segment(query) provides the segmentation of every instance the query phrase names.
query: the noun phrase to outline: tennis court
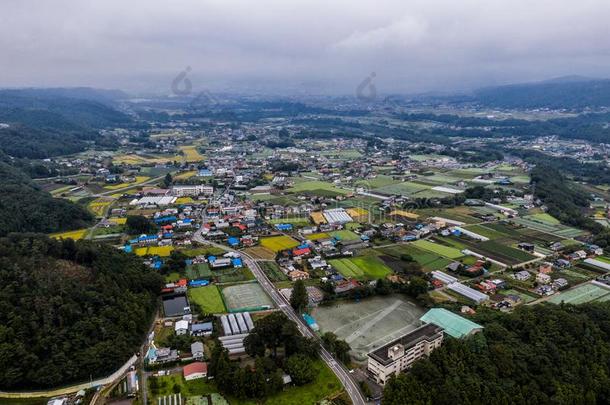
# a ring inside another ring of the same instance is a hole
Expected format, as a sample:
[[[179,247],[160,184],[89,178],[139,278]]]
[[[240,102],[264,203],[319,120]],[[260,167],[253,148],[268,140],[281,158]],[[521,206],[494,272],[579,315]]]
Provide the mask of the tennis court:
[[[230,286],[222,288],[222,293],[228,312],[238,312],[248,310],[261,310],[273,307],[273,302],[258,283],[246,283]]]
[[[320,327],[321,332],[333,332],[340,338],[346,340],[351,346],[354,359],[361,362],[366,361],[366,354],[415,329],[420,325],[419,317],[423,316],[424,310],[413,302],[401,296],[393,295],[383,297],[379,296],[370,298],[360,301],[340,302],[332,306],[321,306],[314,309],[311,314]]]
[[[562,302],[569,304],[581,304],[594,301],[602,302],[610,300],[610,288],[606,288],[590,283],[588,283],[555,295],[547,301],[558,305]]]

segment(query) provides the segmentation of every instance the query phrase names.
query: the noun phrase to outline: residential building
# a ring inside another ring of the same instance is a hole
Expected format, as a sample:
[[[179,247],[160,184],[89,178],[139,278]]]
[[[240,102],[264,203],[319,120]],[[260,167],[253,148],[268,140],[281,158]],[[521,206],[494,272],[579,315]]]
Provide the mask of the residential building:
[[[204,345],[202,342],[198,341],[191,344],[191,353],[193,358],[199,360],[199,359],[203,359],[204,355]]]
[[[391,342],[368,354],[368,359],[367,370],[378,384],[384,385],[391,376],[409,368],[419,359],[430,354],[435,349],[441,346],[443,339],[443,330],[439,327],[433,324],[429,324],[419,328],[400,338]]]
[[[188,334],[189,330],[189,325],[188,321],[184,320],[180,320],[175,323],[175,334],[178,335],[184,335]]]

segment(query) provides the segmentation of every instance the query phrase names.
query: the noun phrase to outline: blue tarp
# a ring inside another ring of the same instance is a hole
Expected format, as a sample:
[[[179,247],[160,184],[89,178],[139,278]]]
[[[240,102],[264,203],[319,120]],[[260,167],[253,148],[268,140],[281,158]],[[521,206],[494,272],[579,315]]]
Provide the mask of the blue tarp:
[[[243,265],[241,258],[235,258],[231,260],[234,267],[242,267]]]
[[[166,217],[161,217],[154,220],[154,222],[158,224],[166,222],[173,222],[177,220],[177,217],[173,216],[164,216]]]
[[[124,251],[127,253],[131,253],[133,250],[131,245],[128,244],[124,246]]]
[[[239,239],[235,237],[229,237],[228,240],[228,244],[232,246],[236,246],[239,245]]]
[[[309,245],[305,244],[304,244],[297,246],[296,250],[297,249],[302,249],[309,248]]]
[[[214,262],[216,259],[216,257],[214,256],[210,256],[207,258],[209,262]]]
[[[292,224],[287,224],[284,223],[280,224],[276,224],[275,227],[277,230],[282,231],[287,231],[292,230],[293,227]]]
[[[192,287],[197,287],[206,286],[210,284],[209,280],[192,280],[187,284]]]

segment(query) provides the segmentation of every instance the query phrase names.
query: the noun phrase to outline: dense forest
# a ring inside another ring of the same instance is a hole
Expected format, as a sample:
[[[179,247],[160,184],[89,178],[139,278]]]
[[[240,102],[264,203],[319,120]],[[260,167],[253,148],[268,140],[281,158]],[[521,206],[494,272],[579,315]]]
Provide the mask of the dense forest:
[[[427,359],[417,362],[410,372],[401,374],[389,381],[384,390],[383,404],[465,404],[469,403],[512,404],[610,404],[610,303],[575,306],[559,306],[548,304],[520,308],[510,315],[491,311],[483,315],[477,320],[485,326],[483,332],[464,340],[449,339]]]
[[[3,214],[0,218],[0,236],[4,236],[11,232],[39,232],[48,233],[85,227],[91,224],[93,217],[87,210],[67,200],[55,199],[48,193],[42,190],[26,175],[18,169],[5,162],[9,160],[0,153],[0,210]]]
[[[110,246],[96,245],[90,242],[58,241],[49,239],[41,235],[25,234],[13,234],[0,240],[0,389],[13,390],[51,387],[108,375],[121,365],[137,351],[147,331],[157,306],[157,294],[162,284],[160,276],[146,267],[134,256],[125,254]]]
[[[97,130],[101,128],[123,126],[131,123],[131,118],[115,109],[109,101],[109,96],[102,92],[96,100],[96,91],[92,90],[88,92],[84,89],[71,91],[67,89],[30,90],[0,90],[0,129],[0,150],[11,156],[21,158],[43,158],[74,153],[84,150],[90,143],[105,147],[116,147],[114,140],[100,135]]]

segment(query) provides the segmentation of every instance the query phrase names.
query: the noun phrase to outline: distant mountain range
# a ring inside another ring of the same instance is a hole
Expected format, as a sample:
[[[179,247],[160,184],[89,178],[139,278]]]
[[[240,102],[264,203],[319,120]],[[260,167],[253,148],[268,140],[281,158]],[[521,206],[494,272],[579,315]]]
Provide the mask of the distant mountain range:
[[[463,101],[470,101],[487,106],[501,108],[533,108],[576,109],[610,107],[610,80],[590,78],[579,76],[567,76],[540,82],[517,84],[484,88],[477,90]]]

